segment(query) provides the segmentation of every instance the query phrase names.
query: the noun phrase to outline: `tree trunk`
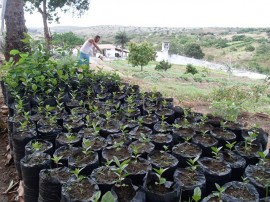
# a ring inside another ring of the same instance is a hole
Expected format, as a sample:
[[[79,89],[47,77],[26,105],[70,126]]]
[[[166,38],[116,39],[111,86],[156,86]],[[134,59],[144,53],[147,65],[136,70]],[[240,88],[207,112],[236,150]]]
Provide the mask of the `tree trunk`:
[[[122,56],[121,56],[123,59],[123,51],[124,45],[122,44],[121,48],[121,52]]]
[[[43,21],[44,30],[44,34],[46,45],[47,50],[50,50],[51,39],[52,39],[50,34],[49,31],[47,20],[48,19],[47,14],[47,9],[46,5],[47,1],[45,0],[43,0],[43,9],[42,11],[39,7],[38,11],[41,13]]]
[[[7,62],[10,58],[10,51],[14,49],[21,51],[27,51],[28,49],[27,45],[22,42],[21,40],[25,38],[24,34],[22,33],[27,33],[27,29],[25,25],[24,12],[23,7],[24,5],[23,0],[7,0],[6,5],[6,9],[4,19],[5,17],[6,31],[5,44],[5,48],[4,55]],[[20,56],[16,55],[14,58],[15,62],[19,61]]]

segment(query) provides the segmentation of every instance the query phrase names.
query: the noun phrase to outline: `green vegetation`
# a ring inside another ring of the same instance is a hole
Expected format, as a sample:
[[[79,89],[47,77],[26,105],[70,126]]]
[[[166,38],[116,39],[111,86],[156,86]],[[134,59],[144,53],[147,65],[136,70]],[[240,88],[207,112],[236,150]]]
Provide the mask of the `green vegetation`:
[[[185,47],[184,52],[187,57],[193,57],[191,58],[201,59],[203,58],[205,54],[203,53],[201,48],[200,45],[193,43],[191,44],[189,44]]]
[[[270,90],[265,81],[255,80],[232,76],[228,79],[228,73],[216,70],[212,70],[195,66],[197,72],[196,74],[186,73],[186,66],[178,65],[172,65],[172,67],[166,71],[161,72],[154,70],[158,62],[151,62],[146,66],[144,71],[141,71],[134,67],[126,61],[120,60],[107,62],[107,65],[112,67],[112,68],[130,78],[129,81],[139,85],[143,91],[150,91],[155,88],[159,91],[166,97],[173,97],[178,104],[189,102],[200,102],[207,103],[207,107],[211,106],[211,111],[217,115],[225,116],[227,119],[234,120],[242,111],[257,112],[264,112],[270,114],[269,106],[270,100]]]
[[[155,68],[155,70],[161,71],[163,71],[161,70],[166,71],[171,68],[172,65],[168,62],[164,60],[163,60],[157,64]]]
[[[130,52],[128,57],[128,61],[134,66],[139,66],[141,67],[141,71],[143,71],[143,66],[147,65],[149,62],[155,60],[156,54],[156,53],[152,45],[146,42],[144,42],[140,44],[132,43],[129,44],[129,50]]]
[[[84,39],[76,35],[72,32],[67,32],[69,33],[63,33],[57,34],[59,33],[54,33],[52,37],[52,44],[58,46],[58,47],[62,47],[71,48],[77,45],[80,45],[84,43]]]

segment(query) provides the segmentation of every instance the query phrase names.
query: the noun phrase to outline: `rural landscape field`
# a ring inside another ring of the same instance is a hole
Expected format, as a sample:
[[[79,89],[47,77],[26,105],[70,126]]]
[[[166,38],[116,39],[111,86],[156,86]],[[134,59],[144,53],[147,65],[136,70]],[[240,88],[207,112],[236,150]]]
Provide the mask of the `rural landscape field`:
[[[243,201],[268,201],[269,175],[269,157],[270,107],[270,28],[189,28],[110,26],[74,27],[50,27],[52,35],[50,45],[44,43],[43,28],[29,28],[24,42],[28,43],[28,52],[13,50],[9,53],[16,60],[3,61],[2,69],[1,116],[1,140],[0,151],[2,155],[0,171],[0,185],[3,201],[47,202],[74,201],[90,202],[141,201],[155,202],[172,201],[229,201],[226,197],[235,199],[248,191]],[[117,47],[119,54],[114,57],[90,57],[90,65],[80,65],[78,50],[85,40],[96,35],[102,36],[98,46],[108,44]],[[183,65],[170,63],[166,60],[156,61],[157,52],[162,52],[164,42],[169,43],[168,55],[177,55],[196,60],[202,65],[187,64]],[[261,78],[236,76],[232,73],[237,68],[252,74],[260,73]],[[207,61],[215,65],[220,65],[224,68],[210,68],[204,65]],[[129,56],[123,57],[123,50],[127,51]],[[17,62],[15,56],[19,56]]]

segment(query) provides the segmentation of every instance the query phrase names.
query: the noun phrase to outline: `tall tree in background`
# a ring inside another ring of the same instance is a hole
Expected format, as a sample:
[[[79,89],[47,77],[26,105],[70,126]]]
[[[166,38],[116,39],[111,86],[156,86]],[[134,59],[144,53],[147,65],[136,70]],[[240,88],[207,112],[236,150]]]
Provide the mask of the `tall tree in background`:
[[[6,27],[5,47],[5,51],[4,55],[7,62],[10,58],[10,51],[14,49],[21,51],[25,51],[27,50],[26,46],[21,40],[25,38],[24,33],[26,33],[27,29],[25,25],[24,10],[23,8],[24,4],[23,0],[7,0],[6,5],[5,15],[4,15]],[[14,59],[16,63],[19,59],[19,55],[15,55]]]
[[[118,32],[115,37],[115,42],[117,45],[121,45],[122,56],[123,58],[123,51],[125,44],[127,44],[130,40],[127,35],[126,32]]]
[[[28,2],[26,5],[26,11],[33,13],[34,11],[38,11],[42,16],[44,29],[44,35],[47,47],[49,49],[52,38],[48,27],[48,22],[50,23],[54,21],[58,23],[60,18],[58,13],[62,12],[66,13],[67,11],[72,10],[73,15],[78,14],[76,15],[80,16],[86,12],[89,8],[90,2],[90,0],[25,0],[23,1]]]

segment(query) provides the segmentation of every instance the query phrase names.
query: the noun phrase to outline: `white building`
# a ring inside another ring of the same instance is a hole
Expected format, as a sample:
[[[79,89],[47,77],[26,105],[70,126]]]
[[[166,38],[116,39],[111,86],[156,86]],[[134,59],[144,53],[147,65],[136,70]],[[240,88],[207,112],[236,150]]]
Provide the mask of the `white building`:
[[[98,45],[99,47],[102,51],[105,56],[105,57],[110,58],[122,57],[122,49],[111,44],[100,44]],[[129,51],[125,49],[123,49],[123,58],[126,58],[128,55]]]

